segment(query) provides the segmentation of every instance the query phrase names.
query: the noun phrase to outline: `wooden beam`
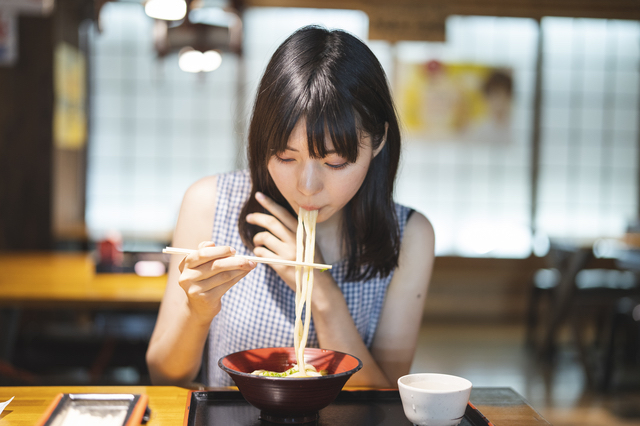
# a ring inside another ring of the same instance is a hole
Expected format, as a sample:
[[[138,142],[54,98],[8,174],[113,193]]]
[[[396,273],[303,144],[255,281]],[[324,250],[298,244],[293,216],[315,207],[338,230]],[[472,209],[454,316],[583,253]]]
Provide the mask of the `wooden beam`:
[[[413,7],[394,4],[368,5],[364,11],[369,15],[369,39],[376,40],[386,40],[391,42],[400,41],[445,41],[446,31],[446,20],[450,10],[445,4],[423,5]]]
[[[415,14],[419,15],[422,10],[447,8],[449,15],[472,15],[531,18],[537,19],[546,16],[613,19],[640,20],[640,8],[637,0],[484,0],[394,0],[393,2],[377,0],[245,0],[245,7],[283,7],[349,9],[362,10],[368,13],[372,10],[383,8],[390,10],[397,8],[401,13],[408,8],[415,10]]]

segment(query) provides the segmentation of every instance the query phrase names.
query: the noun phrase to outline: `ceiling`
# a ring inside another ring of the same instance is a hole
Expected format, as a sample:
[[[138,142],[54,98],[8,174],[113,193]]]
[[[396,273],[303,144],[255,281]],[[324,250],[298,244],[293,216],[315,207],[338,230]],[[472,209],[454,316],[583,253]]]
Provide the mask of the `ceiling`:
[[[408,40],[421,40],[440,41],[444,39],[446,18],[451,15],[475,15],[530,18],[537,19],[548,16],[612,19],[640,20],[640,0],[395,0],[391,1],[385,0],[237,0],[246,7],[260,6],[265,7],[298,7],[321,8],[352,9],[362,10],[369,15],[370,39],[384,39],[389,41]]]

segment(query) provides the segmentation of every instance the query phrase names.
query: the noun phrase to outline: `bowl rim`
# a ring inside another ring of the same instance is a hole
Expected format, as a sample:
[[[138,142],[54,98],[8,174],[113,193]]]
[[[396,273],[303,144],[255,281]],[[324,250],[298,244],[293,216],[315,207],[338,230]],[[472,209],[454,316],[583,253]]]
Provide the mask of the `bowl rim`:
[[[242,372],[232,369],[224,365],[222,361],[226,358],[233,355],[254,350],[284,349],[293,348],[291,347],[267,347],[263,348],[254,348],[235,352],[221,357],[218,361],[218,365],[221,369],[229,374],[233,374],[246,377],[257,378],[261,380],[273,380],[280,381],[284,379],[288,381],[298,381],[321,380],[335,379],[344,376],[350,376],[361,369],[363,365],[362,361],[356,356],[343,352],[329,349],[317,348],[305,348],[305,349],[327,351],[348,356],[358,361],[358,365],[351,369],[340,373],[323,376],[301,377],[283,377],[263,376],[255,375],[250,373]]]
[[[469,391],[474,387],[470,380],[460,376],[443,373],[411,373],[400,377],[397,381],[399,389],[404,387],[409,390],[420,393],[439,394],[445,394]],[[440,378],[454,381],[450,384],[454,386],[450,389],[425,389],[414,386],[412,383],[419,382],[421,378],[427,379],[430,378]],[[407,383],[410,379],[411,383]]]

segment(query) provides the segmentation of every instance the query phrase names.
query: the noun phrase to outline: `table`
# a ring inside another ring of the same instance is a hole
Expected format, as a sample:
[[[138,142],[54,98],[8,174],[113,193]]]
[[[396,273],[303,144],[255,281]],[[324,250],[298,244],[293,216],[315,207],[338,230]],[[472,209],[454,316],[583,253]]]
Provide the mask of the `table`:
[[[148,395],[151,412],[151,418],[147,426],[174,426],[183,424],[185,408],[190,389],[168,386],[125,386],[103,387],[91,386],[81,387],[75,386],[69,387],[65,386],[59,387],[51,387],[0,387],[0,401],[4,401],[15,395],[15,398],[0,416],[0,426],[10,425],[15,426],[32,426],[40,417],[55,396],[59,393],[142,393]],[[517,425],[522,426],[550,424],[518,394],[510,388],[477,388],[472,391],[471,400],[481,412],[489,418],[495,426]]]
[[[119,310],[156,312],[162,299],[167,279],[166,275],[157,277],[141,277],[131,273],[96,273],[94,261],[90,253],[84,252],[0,252],[0,332],[0,364],[9,372],[14,368],[8,363],[12,358],[21,316],[23,309],[80,310]]]
[[[61,308],[77,306],[103,307],[152,308],[157,309],[162,298],[166,284],[167,276],[153,277],[141,277],[131,273],[95,273],[95,266],[90,253],[40,252],[0,253],[0,306],[44,306]]]
[[[33,387],[0,387],[0,400],[5,401],[14,396],[14,400],[8,405],[0,416],[0,426],[10,425],[15,426],[33,426],[38,420],[56,395],[60,393],[124,393],[147,394],[149,398],[149,406],[152,411],[148,426],[174,426],[183,424],[184,412],[189,390],[185,388],[158,386],[119,386],[109,387],[87,386],[48,386],[44,387],[37,386]]]

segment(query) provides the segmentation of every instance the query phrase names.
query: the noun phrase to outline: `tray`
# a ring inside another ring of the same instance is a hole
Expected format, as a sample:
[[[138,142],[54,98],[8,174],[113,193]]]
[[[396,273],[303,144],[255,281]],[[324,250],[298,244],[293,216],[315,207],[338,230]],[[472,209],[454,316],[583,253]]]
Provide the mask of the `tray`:
[[[398,390],[364,390],[346,391],[342,390],[333,403],[319,411],[319,417],[316,423],[308,423],[304,425],[331,426],[343,425],[348,426],[395,426],[412,425],[405,416]],[[258,419],[260,410],[250,405],[238,391],[191,391],[186,405],[184,426],[266,426],[275,424]],[[459,426],[486,426],[492,424],[470,403],[467,407],[465,415]]]
[[[149,420],[150,412],[147,405],[148,401],[148,396],[144,394],[117,394],[105,393],[101,394],[93,393],[60,393],[53,400],[36,425],[39,426],[91,424],[110,425],[116,426],[123,425],[139,425]]]

